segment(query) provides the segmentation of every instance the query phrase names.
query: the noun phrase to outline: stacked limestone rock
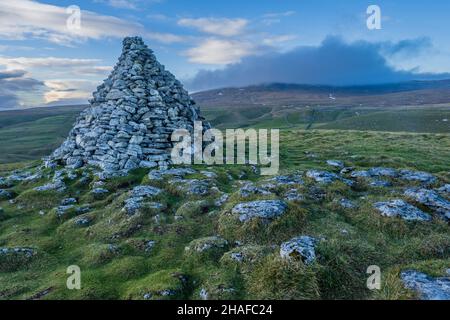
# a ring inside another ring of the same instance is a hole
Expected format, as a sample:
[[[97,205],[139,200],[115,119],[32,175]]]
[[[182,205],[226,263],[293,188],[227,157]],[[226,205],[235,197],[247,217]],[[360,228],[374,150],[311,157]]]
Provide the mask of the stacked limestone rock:
[[[175,129],[187,129],[192,132],[194,121],[202,121],[195,103],[183,88],[181,83],[157,61],[151,50],[146,46],[140,37],[126,37],[123,42],[123,52],[109,77],[99,86],[94,94],[89,107],[80,114],[66,141],[47,159],[49,164],[56,162],[71,168],[78,168],[88,164],[100,167],[104,171],[125,171],[139,167],[167,167],[170,163],[170,152],[172,147],[171,134]]]

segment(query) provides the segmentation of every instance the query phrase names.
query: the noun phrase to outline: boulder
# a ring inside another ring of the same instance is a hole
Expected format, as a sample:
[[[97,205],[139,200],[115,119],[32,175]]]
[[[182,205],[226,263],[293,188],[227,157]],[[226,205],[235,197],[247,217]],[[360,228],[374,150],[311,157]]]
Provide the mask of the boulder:
[[[422,189],[412,188],[406,190],[404,194],[409,198],[416,202],[421,204],[433,210],[442,216],[445,220],[450,221],[450,202],[442,197],[436,192],[432,190],[426,189]]]
[[[419,182],[426,185],[434,183],[436,181],[436,177],[429,173],[420,171],[405,170],[401,170],[400,173],[400,178],[404,180],[416,182]]]
[[[410,221],[431,221],[431,216],[417,208],[400,199],[396,199],[388,202],[378,202],[373,205],[379,211],[381,215],[388,217],[399,217],[405,220]]]
[[[280,200],[259,200],[261,201],[256,201],[241,203],[236,205],[232,210],[232,214],[238,214],[240,222],[245,222],[254,218],[257,218],[267,220],[272,220],[279,217],[285,213],[287,209],[287,205],[284,201]]]
[[[341,169],[345,168],[344,167],[344,162],[339,160],[328,160],[326,161],[327,165]]]
[[[207,237],[194,240],[193,241],[189,243],[189,245],[185,247],[185,251],[188,252],[194,252],[201,253],[212,250],[223,250],[227,248],[229,244],[228,245],[228,241],[224,239],[217,236],[210,236],[212,237]]]
[[[406,288],[407,288],[416,292],[422,300],[450,300],[450,278],[446,277],[432,277],[424,273],[414,270],[407,270],[402,272],[401,273],[401,278]]]
[[[281,244],[280,249],[280,256],[285,259],[290,260],[295,259],[299,259],[306,264],[310,264],[315,261],[316,257],[315,250],[315,246],[318,240],[312,237],[308,236],[299,236]]]

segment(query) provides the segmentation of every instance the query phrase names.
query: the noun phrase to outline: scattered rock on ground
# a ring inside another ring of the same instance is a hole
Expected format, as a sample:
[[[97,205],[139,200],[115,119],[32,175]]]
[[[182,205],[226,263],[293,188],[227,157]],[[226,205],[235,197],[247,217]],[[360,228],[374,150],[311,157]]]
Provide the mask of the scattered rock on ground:
[[[0,189],[0,200],[5,199],[9,199],[13,196],[12,195],[9,191],[2,189]]]
[[[252,182],[247,182],[240,188],[239,193],[241,197],[249,197],[249,196],[258,194],[261,195],[270,195],[271,193],[270,191],[263,187],[259,187],[257,186]]]
[[[383,216],[390,217],[399,217],[405,220],[410,221],[431,221],[431,216],[417,208],[400,199],[396,199],[388,202],[378,202],[373,205]]]
[[[335,199],[334,202],[335,202],[341,206],[342,208],[349,209],[353,209],[357,207],[357,206],[354,202],[350,200],[345,198],[340,198],[342,199]]]
[[[238,214],[240,222],[244,222],[254,218],[258,218],[270,220],[274,219],[284,214],[287,209],[287,205],[284,201],[280,200],[260,200],[256,201],[241,203],[236,205],[232,210],[232,214]]]
[[[66,206],[72,204],[76,204],[77,202],[78,201],[74,198],[66,198],[62,200],[61,203],[62,206]]]
[[[432,190],[411,188],[411,189],[406,190],[404,194],[409,198],[433,210],[442,216],[445,220],[450,221],[450,202],[442,197],[436,192]]]
[[[307,177],[312,179],[319,183],[329,184],[340,179],[340,177],[336,174],[331,172],[319,170],[308,170],[306,174]]]
[[[344,168],[344,164],[343,161],[337,160],[327,160],[326,163],[330,166],[336,167],[340,169]]]
[[[281,244],[280,249],[280,256],[285,259],[296,259],[300,258],[305,264],[310,264],[314,261],[316,257],[315,250],[315,246],[318,240],[312,237],[308,236],[301,236],[292,239],[288,241]]]
[[[400,178],[404,180],[421,182],[423,184],[430,184],[435,183],[436,179],[432,174],[425,172],[419,171],[405,170],[401,170],[400,173]]]
[[[189,245],[185,247],[185,251],[188,252],[196,252],[200,253],[213,249],[224,249],[228,247],[228,241],[224,239],[217,236],[210,236],[212,237],[207,237],[194,240],[193,241],[189,243]]]
[[[153,170],[149,172],[148,176],[150,180],[162,180],[164,177],[169,176],[175,177],[182,178],[187,175],[193,174],[197,173],[195,172],[197,171],[191,168],[171,168],[173,169],[161,170]]]
[[[406,288],[410,289],[414,291],[419,294],[421,300],[450,300],[450,278],[446,277],[436,278],[430,276],[424,273],[413,270],[409,270],[401,272],[401,278]]]
[[[304,196],[296,189],[289,189],[284,195],[284,199],[287,201],[302,201],[304,200]]]

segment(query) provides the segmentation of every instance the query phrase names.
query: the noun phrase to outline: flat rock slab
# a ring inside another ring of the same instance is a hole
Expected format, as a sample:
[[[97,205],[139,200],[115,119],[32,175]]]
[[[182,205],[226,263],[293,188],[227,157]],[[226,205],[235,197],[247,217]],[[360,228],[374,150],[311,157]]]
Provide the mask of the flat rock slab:
[[[171,168],[173,169],[161,170],[153,170],[149,172],[148,176],[150,180],[161,180],[168,176],[177,177],[181,178],[187,175],[194,174],[198,171],[195,170],[190,168]]]
[[[144,197],[144,198],[148,197],[152,197],[160,194],[162,191],[161,189],[151,186],[141,185],[143,186],[138,186],[134,188],[131,192],[131,196],[134,197]]]
[[[304,183],[303,179],[302,178],[299,174],[293,174],[289,175],[283,175],[277,176],[269,180],[272,182],[278,185],[294,185],[298,184],[299,185],[303,185]]]
[[[315,261],[316,257],[315,250],[315,246],[318,241],[317,239],[309,236],[299,236],[281,244],[280,249],[280,255],[282,258],[290,260],[299,258],[306,264],[310,264]]]
[[[306,176],[311,179],[319,183],[328,184],[341,179],[340,178],[337,174],[331,172],[318,170],[309,170],[306,172]]]
[[[236,205],[232,210],[232,214],[238,214],[240,222],[245,222],[249,220],[254,218],[258,218],[270,220],[274,219],[282,215],[286,212],[288,206],[284,201],[280,200],[259,200],[261,201],[256,201],[241,203]]]
[[[450,221],[450,202],[442,197],[436,192],[432,190],[425,189],[410,189],[406,190],[404,194],[409,198],[433,210],[437,213],[441,215],[445,220]]]
[[[9,199],[13,196],[12,195],[9,191],[2,189],[0,189],[0,199]]]
[[[399,217],[405,220],[410,221],[431,221],[431,216],[417,208],[400,199],[396,199],[388,202],[378,202],[374,204],[374,208],[376,208],[383,216],[390,217]]]
[[[450,278],[447,277],[435,278],[423,273],[413,270],[408,270],[401,273],[401,278],[406,288],[417,292],[422,300],[450,300]]]
[[[215,188],[215,185],[209,180],[189,179],[183,180],[185,179],[175,179],[168,182],[174,184],[178,190],[188,195],[192,195],[201,196],[209,194],[211,190]]]
[[[398,177],[399,175],[398,171],[396,169],[384,167],[375,167],[365,170],[354,171],[351,173],[351,177],[356,178],[387,177]]]
[[[0,256],[5,255],[23,255],[29,258],[36,254],[36,250],[31,248],[15,247],[17,248],[0,248]]]
[[[436,177],[429,173],[420,171],[402,170],[400,172],[400,178],[404,180],[410,181],[414,181],[419,182],[425,184],[431,184],[435,182],[436,181]]]
[[[228,241],[220,237],[216,236],[210,236],[212,237],[207,237],[194,240],[186,247],[185,246],[185,251],[189,252],[190,251],[198,252],[201,253],[215,248],[218,249],[223,249],[227,247],[228,245]]]
[[[344,162],[339,160],[328,160],[326,161],[327,165],[341,169],[344,168]]]
[[[255,185],[253,182],[246,182],[243,187],[240,188],[239,192],[240,196],[245,197],[249,197],[249,196],[258,194],[261,195],[268,195],[272,194],[270,190],[267,188],[263,186],[260,187]]]

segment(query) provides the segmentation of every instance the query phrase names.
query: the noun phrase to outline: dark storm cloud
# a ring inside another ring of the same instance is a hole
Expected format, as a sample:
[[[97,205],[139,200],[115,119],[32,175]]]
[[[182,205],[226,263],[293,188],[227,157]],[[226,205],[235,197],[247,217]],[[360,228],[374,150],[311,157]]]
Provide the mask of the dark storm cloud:
[[[383,55],[390,56],[394,56],[413,57],[430,49],[433,47],[431,39],[427,37],[422,37],[414,39],[407,39],[396,42],[384,42],[380,43],[378,47],[379,47],[380,51]]]
[[[28,92],[36,90],[45,86],[43,82],[32,78],[25,77],[26,72],[22,70],[13,70],[11,71],[0,71],[0,109],[10,109],[18,107],[20,104],[20,99],[18,94],[21,92]]]
[[[285,83],[340,85],[359,85],[397,82],[418,79],[438,78],[442,75],[417,74],[407,71],[398,71],[388,64],[385,56],[398,54],[402,52],[417,53],[430,45],[429,39],[425,38],[414,40],[406,40],[395,43],[386,42],[380,43],[371,43],[364,41],[348,43],[337,37],[328,37],[318,46],[309,46],[298,47],[286,53],[271,53],[258,56],[249,57],[236,64],[230,65],[220,70],[210,71],[202,70],[195,77],[187,82],[187,87],[192,90],[201,90],[220,87],[237,86],[276,82]]]

